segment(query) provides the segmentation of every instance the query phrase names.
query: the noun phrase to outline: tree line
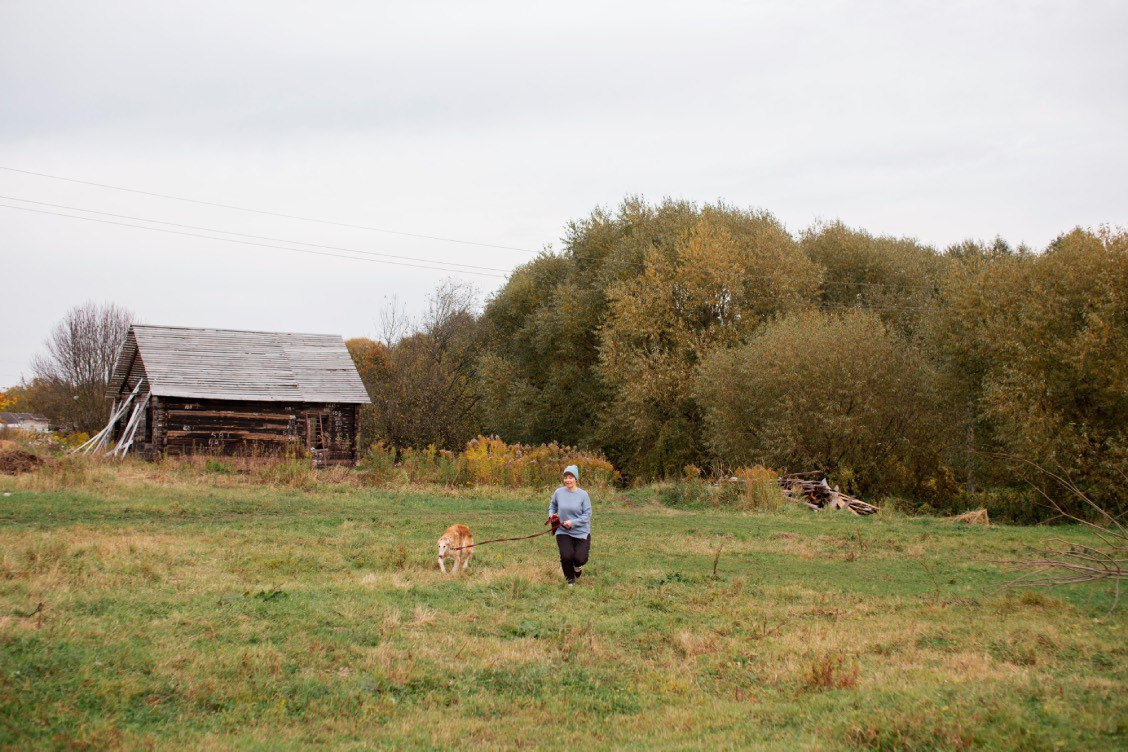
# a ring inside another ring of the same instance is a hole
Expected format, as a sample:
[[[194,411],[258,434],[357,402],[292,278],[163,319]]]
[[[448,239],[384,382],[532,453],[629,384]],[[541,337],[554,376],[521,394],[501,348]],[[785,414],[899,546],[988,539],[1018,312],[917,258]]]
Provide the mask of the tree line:
[[[772,214],[725,205],[629,198],[613,210],[601,208],[567,226],[561,251],[543,253],[514,271],[482,307],[470,286],[446,281],[434,290],[424,315],[412,322],[392,303],[383,313],[381,335],[346,342],[373,401],[362,416],[361,443],[406,448],[460,449],[478,435],[497,435],[509,443],[570,445],[604,452],[629,482],[716,475],[744,466],[823,471],[845,490],[878,497],[897,496],[939,509],[982,503],[1015,519],[1035,519],[1041,494],[1055,495],[1028,463],[1056,472],[1114,513],[1128,511],[1122,489],[1128,478],[1128,234],[1119,229],[1073,229],[1039,250],[971,240],[939,251],[911,239],[877,235],[836,222],[819,223],[793,236]],[[88,305],[71,312],[55,331],[31,381],[12,391],[24,409],[43,412],[79,430],[97,429],[106,416],[100,396],[129,320],[127,311]],[[99,347],[82,346],[84,332]],[[1075,496],[1057,496],[1075,509]]]
[[[1108,508],[1124,511],[1123,487],[1128,478],[1128,233],[1106,228],[1068,231],[1039,251],[1003,242],[965,242],[939,251],[911,239],[876,235],[835,222],[817,224],[794,236],[769,213],[670,200],[655,205],[634,198],[569,224],[560,253],[547,252],[518,268],[478,312],[465,297],[399,340],[349,342],[374,400],[372,434],[398,445],[456,448],[481,432],[519,443],[559,442],[603,451],[631,481],[717,474],[745,465],[825,472],[845,489],[875,496],[899,496],[942,509],[983,502],[1015,519],[1036,519],[1039,494],[1048,493],[1074,508],[1073,498],[1045,485],[1027,461],[1067,477]],[[436,292],[436,301],[451,296],[450,286]]]

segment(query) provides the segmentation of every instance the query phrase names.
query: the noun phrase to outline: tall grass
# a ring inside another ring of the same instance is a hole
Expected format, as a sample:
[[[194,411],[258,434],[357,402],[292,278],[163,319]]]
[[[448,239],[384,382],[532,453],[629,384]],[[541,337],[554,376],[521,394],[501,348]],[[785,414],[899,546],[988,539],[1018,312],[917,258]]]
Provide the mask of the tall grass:
[[[725,474],[714,482],[703,479],[699,468],[691,465],[686,467],[683,477],[677,481],[653,484],[649,487],[656,492],[661,502],[672,507],[729,509],[749,511],[776,511],[795,505],[783,496],[778,485],[779,472],[759,465],[738,468]]]

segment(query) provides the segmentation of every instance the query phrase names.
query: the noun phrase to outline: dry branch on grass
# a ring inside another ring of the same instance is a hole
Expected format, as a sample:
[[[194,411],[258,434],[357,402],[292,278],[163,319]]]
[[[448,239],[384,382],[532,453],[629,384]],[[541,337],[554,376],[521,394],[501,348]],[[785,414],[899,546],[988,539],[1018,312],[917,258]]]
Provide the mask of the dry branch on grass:
[[[953,517],[951,521],[969,524],[982,525],[990,525],[990,520],[986,508],[967,512]]]
[[[1097,581],[1111,581],[1115,589],[1112,610],[1118,605],[1121,581],[1128,579],[1128,530],[1120,521],[1091,499],[1068,478],[1047,470],[1035,462],[1009,454],[993,453],[988,455],[1025,464],[1053,480],[1095,512],[1096,522],[1085,519],[1067,511],[1042,489],[1035,487],[1038,492],[1055,511],[1063,517],[1083,526],[1097,538],[1099,543],[1091,546],[1054,537],[1047,540],[1042,548],[1028,559],[999,562],[1030,571],[1006,584],[1006,587],[1057,587]]]

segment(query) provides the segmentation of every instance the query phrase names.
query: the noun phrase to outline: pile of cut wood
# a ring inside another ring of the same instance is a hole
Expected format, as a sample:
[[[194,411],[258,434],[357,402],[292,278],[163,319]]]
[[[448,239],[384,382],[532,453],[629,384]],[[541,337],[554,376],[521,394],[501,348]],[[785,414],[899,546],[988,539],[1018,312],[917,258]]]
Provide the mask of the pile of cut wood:
[[[779,477],[779,484],[785,497],[805,503],[813,510],[820,511],[827,509],[837,510],[846,509],[856,515],[869,515],[878,512],[879,508],[841,492],[837,486],[830,487],[825,477],[817,481],[811,478],[819,473],[796,473]]]

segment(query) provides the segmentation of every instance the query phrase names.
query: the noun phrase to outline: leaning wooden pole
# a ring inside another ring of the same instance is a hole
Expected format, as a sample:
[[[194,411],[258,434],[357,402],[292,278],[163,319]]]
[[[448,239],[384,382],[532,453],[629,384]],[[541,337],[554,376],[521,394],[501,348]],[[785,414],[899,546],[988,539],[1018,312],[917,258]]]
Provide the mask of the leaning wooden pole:
[[[149,400],[150,395],[148,393],[135,405],[134,410],[126,427],[123,433],[122,438],[111,454],[123,458],[131,446]]]
[[[108,423],[101,431],[73,450],[72,453],[80,453],[87,454],[103,449],[108,441],[115,424],[127,411],[144,383],[144,379],[140,379],[132,391],[112,412]]]

